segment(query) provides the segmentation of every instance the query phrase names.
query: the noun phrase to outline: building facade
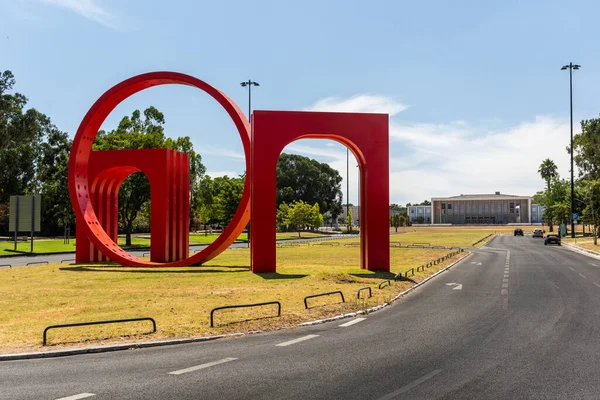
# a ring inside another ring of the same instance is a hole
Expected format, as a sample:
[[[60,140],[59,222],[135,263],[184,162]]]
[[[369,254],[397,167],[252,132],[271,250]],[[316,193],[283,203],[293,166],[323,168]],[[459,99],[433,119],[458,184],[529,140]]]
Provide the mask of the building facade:
[[[420,206],[408,206],[407,209],[408,216],[411,224],[432,224],[432,207],[430,206],[418,205]]]

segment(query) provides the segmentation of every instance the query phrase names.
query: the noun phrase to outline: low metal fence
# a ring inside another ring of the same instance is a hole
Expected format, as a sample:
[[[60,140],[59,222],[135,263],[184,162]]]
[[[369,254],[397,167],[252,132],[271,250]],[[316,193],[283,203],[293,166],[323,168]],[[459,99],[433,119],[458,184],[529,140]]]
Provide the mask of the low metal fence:
[[[210,315],[210,327],[214,327],[214,315],[215,311],[226,309],[244,308],[249,307],[253,307],[269,305],[277,305],[278,309],[277,316],[279,317],[281,314],[281,303],[278,301],[271,301],[267,302],[249,304],[233,305],[217,307],[211,310]]]
[[[369,298],[372,297],[372,292],[371,287],[361,287],[363,288],[359,288],[357,292],[357,299],[360,299],[361,292],[365,290],[368,290],[369,294],[368,296]]]
[[[305,309],[309,309],[308,308],[307,300],[310,298],[313,298],[330,295],[338,294],[341,296],[342,302],[345,302],[344,296],[342,292],[343,291],[338,290],[338,291],[327,292],[313,295],[306,296],[304,299]]]
[[[156,332],[156,323],[154,319],[149,317],[145,317],[141,318],[124,319],[114,320],[98,321],[90,322],[76,323],[68,324],[52,325],[45,328],[43,332],[43,345],[45,346],[47,342],[47,332],[52,329],[83,326],[87,326],[103,324],[109,324],[130,322],[147,321],[151,321],[153,326],[153,332]]]

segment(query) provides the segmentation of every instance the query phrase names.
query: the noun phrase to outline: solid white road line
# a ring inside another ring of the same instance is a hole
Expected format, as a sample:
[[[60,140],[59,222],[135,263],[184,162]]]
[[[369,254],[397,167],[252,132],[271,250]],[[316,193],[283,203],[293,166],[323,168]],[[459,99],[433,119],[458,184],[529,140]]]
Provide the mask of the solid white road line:
[[[307,340],[318,337],[320,335],[308,335],[293,340],[277,344],[276,346],[282,347],[291,345]]]
[[[80,393],[82,394],[78,394],[71,396],[65,397],[57,399],[55,400],[75,400],[82,399],[94,396],[96,396],[95,394],[89,393]]]
[[[402,387],[393,392],[389,393],[378,399],[379,400],[389,400],[401,394],[406,392],[424,382],[430,379],[441,372],[443,370],[437,369],[405,386]]]
[[[593,282],[595,286],[596,285],[598,287],[600,287],[600,284],[599,284],[595,282]]]
[[[203,369],[232,361],[237,360],[237,358],[227,358],[219,360],[199,365],[183,369],[167,373],[174,375],[178,375]]]
[[[571,267],[568,268],[571,269],[573,271],[575,271],[575,269]]]
[[[587,279],[586,276],[580,273],[579,274],[582,278]]]
[[[357,318],[355,319],[350,321],[346,323],[339,325],[339,327],[346,327],[351,326],[362,321],[366,320],[366,318]]]

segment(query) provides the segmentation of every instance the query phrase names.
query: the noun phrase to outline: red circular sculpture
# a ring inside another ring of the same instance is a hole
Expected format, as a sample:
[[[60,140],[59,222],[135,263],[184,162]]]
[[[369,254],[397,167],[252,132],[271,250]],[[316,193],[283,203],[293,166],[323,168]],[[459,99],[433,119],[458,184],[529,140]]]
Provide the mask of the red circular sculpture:
[[[242,232],[250,219],[250,179],[246,179],[242,198],[233,219],[224,231],[215,241],[198,253],[186,259],[166,263],[148,262],[133,256],[121,248],[113,241],[100,224],[92,205],[89,188],[88,175],[89,161],[93,143],[97,133],[105,119],[116,106],[131,95],[150,87],[168,84],[183,84],[201,89],[220,103],[232,119],[241,137],[246,160],[246,171],[250,171],[250,126],[240,108],[224,94],[212,86],[192,76],[173,72],[153,72],[132,77],[112,87],[97,100],[84,117],[75,136],[69,162],[69,185],[71,201],[77,218],[85,221],[84,228],[86,235],[102,253],[112,260],[126,266],[145,267],[173,267],[197,265],[214,258],[230,246]]]

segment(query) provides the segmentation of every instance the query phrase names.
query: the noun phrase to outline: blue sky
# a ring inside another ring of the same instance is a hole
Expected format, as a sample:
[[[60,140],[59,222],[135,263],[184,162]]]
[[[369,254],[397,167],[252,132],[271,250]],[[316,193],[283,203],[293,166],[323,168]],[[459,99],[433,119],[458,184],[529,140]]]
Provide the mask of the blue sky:
[[[0,70],[11,69],[17,78],[16,90],[29,96],[30,105],[49,115],[59,128],[73,135],[87,110],[101,94],[116,83],[140,73],[167,69],[190,74],[221,89],[247,112],[247,90],[238,85],[249,78],[262,84],[253,91],[252,104],[254,109],[384,112],[390,113],[390,174],[391,202],[406,203],[439,196],[498,191],[529,196],[544,187],[536,169],[546,156],[555,160],[563,177],[569,176],[569,157],[564,148],[569,142],[568,73],[559,68],[570,61],[583,65],[574,78],[574,108],[576,132],[579,119],[597,117],[600,112],[600,97],[595,93],[600,81],[599,23],[600,4],[593,1],[371,1],[236,1],[0,0]],[[109,130],[133,110],[153,105],[165,114],[168,136],[191,136],[211,175],[243,173],[244,167],[242,148],[235,129],[223,111],[208,96],[192,88],[173,86],[149,89],[123,102],[103,125]],[[285,150],[330,163],[346,180],[346,149],[334,142],[309,140],[294,143]],[[357,170],[350,168],[350,202],[357,203]]]

